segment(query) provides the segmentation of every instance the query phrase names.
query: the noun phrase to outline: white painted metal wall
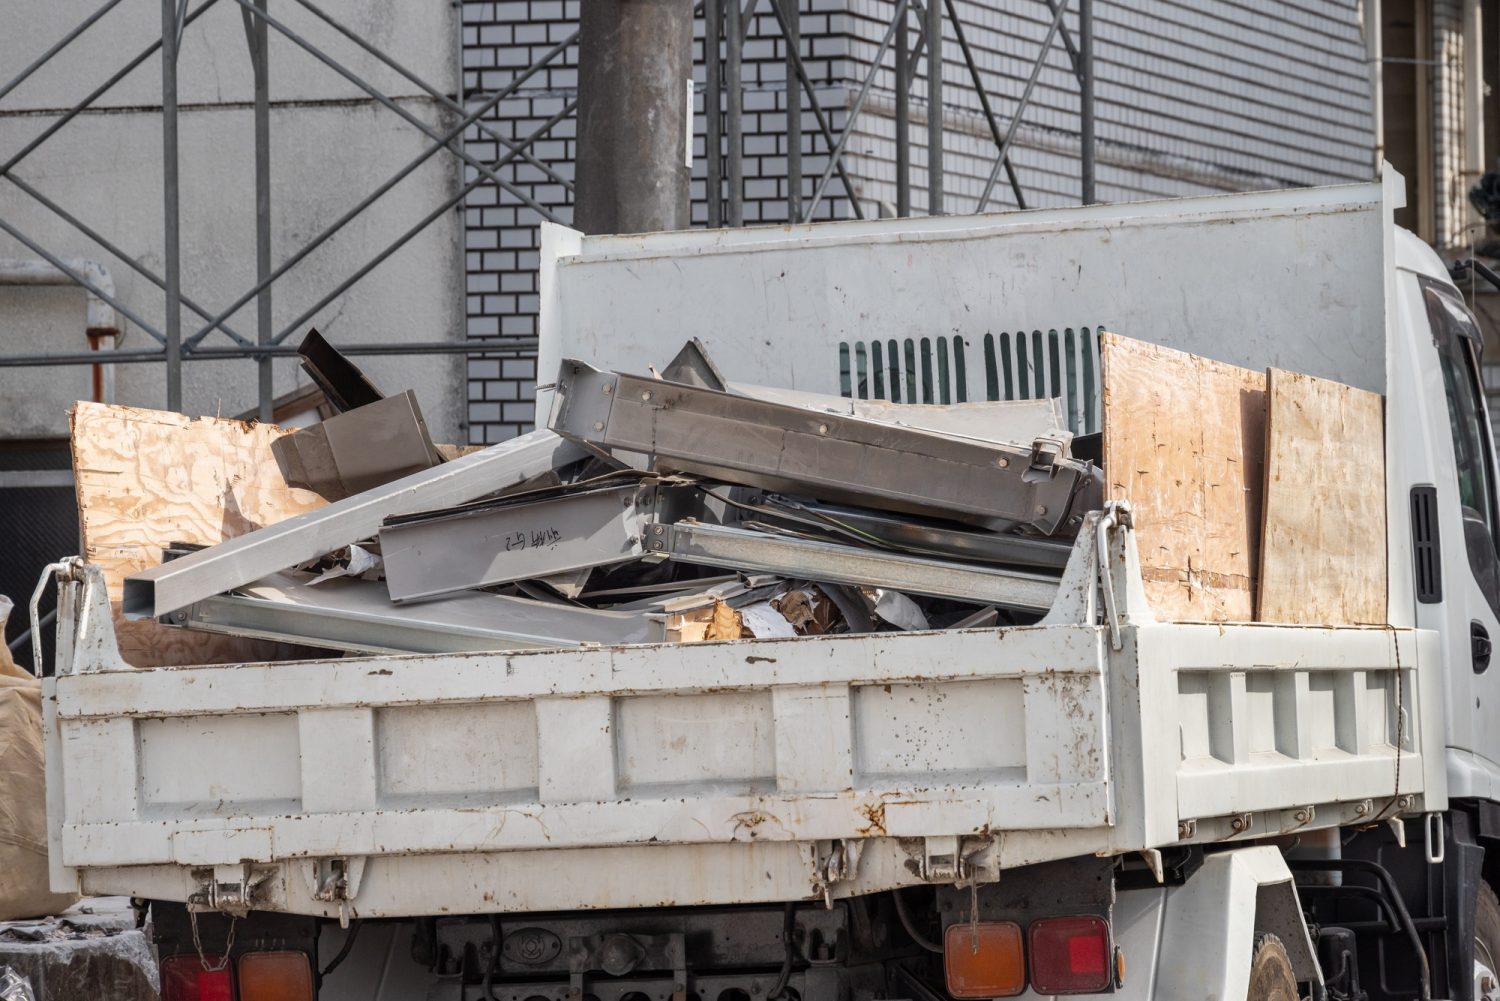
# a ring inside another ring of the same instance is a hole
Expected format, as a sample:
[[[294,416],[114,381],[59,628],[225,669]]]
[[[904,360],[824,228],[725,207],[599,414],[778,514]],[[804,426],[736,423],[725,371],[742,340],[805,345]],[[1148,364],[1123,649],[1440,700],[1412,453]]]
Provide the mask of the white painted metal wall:
[[[697,231],[639,236],[585,237],[561,227],[544,228],[540,380],[550,382],[565,355],[638,373],[667,362],[686,339],[700,336],[731,379],[839,394],[840,346],[886,339],[960,337],[972,358],[981,358],[986,335],[1100,327],[1252,368],[1283,367],[1381,391],[1385,385],[1384,219],[1389,211],[1380,184],[1372,184],[993,215],[833,223],[785,229]],[[984,365],[967,364],[969,399],[984,399]]]

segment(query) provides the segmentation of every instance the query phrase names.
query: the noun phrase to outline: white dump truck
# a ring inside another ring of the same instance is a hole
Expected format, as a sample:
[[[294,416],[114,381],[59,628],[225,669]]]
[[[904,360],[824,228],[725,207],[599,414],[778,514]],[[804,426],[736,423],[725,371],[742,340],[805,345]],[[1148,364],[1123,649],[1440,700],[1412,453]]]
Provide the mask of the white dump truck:
[[[1368,625],[1174,621],[1151,604],[1132,507],[1114,502],[1086,515],[1046,610],[1019,625],[675,644],[594,642],[570,647],[140,669],[122,662],[100,576],[79,563],[62,568],[56,670],[46,681],[48,810],[54,889],[135,897],[152,918],[168,1001],[306,999],[854,1001],[1090,994],[1223,1000],[1500,998],[1500,726],[1500,671],[1487,672],[1500,615],[1495,455],[1479,376],[1480,333],[1442,261],[1392,221],[1402,182],[1015,213],[604,237],[548,226],[543,235],[540,370],[547,379],[570,359],[644,375],[697,337],[730,380],[828,395],[924,404],[1056,397],[1078,443],[1100,428],[1097,331],[1105,329],[1239,367],[1302,372],[1384,397],[1383,477],[1368,484],[1380,511],[1360,545],[1385,554],[1384,614]],[[239,539],[183,569],[234,568],[251,577],[293,561],[333,518],[347,526],[419,488],[446,504],[441,484],[508,453],[503,444]],[[158,617],[198,597],[162,575],[145,591],[125,589],[125,613]],[[563,398],[542,387],[539,424]]]

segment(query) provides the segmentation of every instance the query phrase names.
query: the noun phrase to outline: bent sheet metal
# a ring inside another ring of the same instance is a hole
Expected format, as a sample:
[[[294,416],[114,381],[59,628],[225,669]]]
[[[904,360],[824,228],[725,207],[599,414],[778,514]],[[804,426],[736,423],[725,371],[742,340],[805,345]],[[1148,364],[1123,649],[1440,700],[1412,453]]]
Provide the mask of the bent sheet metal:
[[[590,448],[651,455],[658,471],[680,471],[738,483],[884,509],[947,517],[1000,530],[1026,525],[1046,535],[1076,525],[1083,511],[1097,506],[1098,480],[1092,465],[1070,457],[1066,435],[1019,444],[977,441],[850,416],[820,413],[804,408],[644,377],[599,371],[578,360],[562,363],[549,427]]]

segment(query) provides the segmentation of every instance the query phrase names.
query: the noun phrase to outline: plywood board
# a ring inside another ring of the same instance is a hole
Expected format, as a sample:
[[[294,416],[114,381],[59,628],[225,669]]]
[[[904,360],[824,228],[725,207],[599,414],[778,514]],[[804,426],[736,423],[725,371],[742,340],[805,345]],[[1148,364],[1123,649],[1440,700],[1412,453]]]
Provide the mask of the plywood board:
[[[103,569],[116,619],[122,656],[137,667],[282,659],[301,648],[170,628],[150,621],[123,621],[117,612],[124,577],[160,563],[162,549],[174,541],[211,545],[324,505],[326,501],[310,491],[287,488],[269,448],[272,441],[291,431],[267,424],[184,415],[80,401],[71,413],[73,461],[80,518],[82,556]]]
[[[1174,621],[1248,621],[1253,618],[1264,473],[1265,415],[1265,378],[1264,374],[1110,333],[1101,333],[1104,463],[1108,497],[1131,501],[1147,597],[1157,618]]]
[[[1267,374],[1268,405],[1265,500],[1257,617],[1263,621],[1303,624],[1379,624],[1388,621],[1383,401],[1381,395],[1301,374],[1271,368]]]

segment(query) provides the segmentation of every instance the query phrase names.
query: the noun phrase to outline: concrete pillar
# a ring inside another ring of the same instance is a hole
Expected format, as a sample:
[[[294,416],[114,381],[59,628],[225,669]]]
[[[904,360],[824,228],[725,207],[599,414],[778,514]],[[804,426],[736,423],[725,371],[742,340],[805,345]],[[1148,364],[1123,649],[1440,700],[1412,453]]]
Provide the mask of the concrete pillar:
[[[588,0],[580,5],[579,97],[574,226],[587,233],[626,233],[684,229],[690,226],[690,163],[692,111],[693,0]]]

